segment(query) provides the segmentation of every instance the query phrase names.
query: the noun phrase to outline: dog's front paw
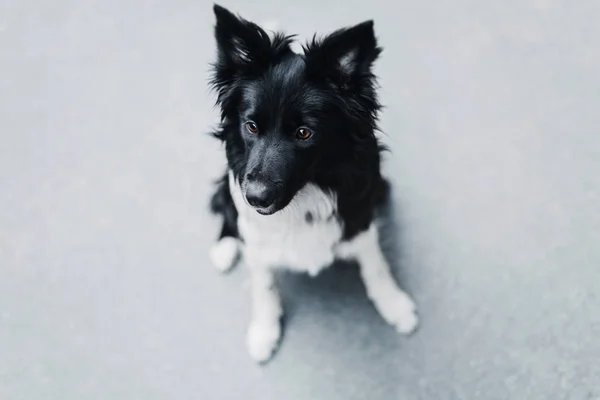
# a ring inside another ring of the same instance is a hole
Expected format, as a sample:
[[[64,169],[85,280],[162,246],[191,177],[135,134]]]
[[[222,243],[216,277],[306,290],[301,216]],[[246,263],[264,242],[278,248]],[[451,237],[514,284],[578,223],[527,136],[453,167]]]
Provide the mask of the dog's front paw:
[[[399,291],[383,299],[382,299],[376,303],[378,311],[381,315],[389,324],[394,326],[399,333],[406,334],[411,334],[418,328],[419,320],[416,311],[416,306],[412,299],[405,293],[401,291]]]
[[[239,258],[240,248],[239,249],[240,244],[238,239],[231,237],[225,237],[215,243],[210,252],[210,258],[214,266],[221,272],[226,272],[235,266]]]
[[[250,356],[258,363],[263,363],[269,360],[275,351],[279,343],[281,336],[281,326],[278,320],[276,321],[256,321],[252,322],[249,328],[247,336],[247,345]]]

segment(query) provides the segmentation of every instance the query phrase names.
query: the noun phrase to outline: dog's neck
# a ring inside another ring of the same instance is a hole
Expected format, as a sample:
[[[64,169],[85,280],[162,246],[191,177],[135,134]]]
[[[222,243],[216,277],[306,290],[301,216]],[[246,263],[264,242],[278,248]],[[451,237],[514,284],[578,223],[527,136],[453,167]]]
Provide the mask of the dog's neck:
[[[256,221],[266,225],[272,225],[281,224],[282,222],[295,224],[301,222],[310,224],[330,220],[337,216],[337,199],[335,193],[331,192],[326,193],[315,184],[309,183],[300,189],[286,207],[272,215],[266,216],[259,214],[250,206],[245,202],[239,183],[230,170],[229,177],[230,190],[239,214],[245,218]]]

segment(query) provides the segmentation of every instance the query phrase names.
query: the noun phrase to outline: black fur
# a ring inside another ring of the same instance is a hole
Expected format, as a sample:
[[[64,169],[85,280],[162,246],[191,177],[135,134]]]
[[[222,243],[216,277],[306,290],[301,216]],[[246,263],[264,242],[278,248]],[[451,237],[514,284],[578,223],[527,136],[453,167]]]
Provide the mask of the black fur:
[[[272,192],[273,204],[260,213],[274,213],[284,208],[302,186],[309,182],[337,193],[339,218],[343,223],[345,240],[368,228],[374,217],[376,209],[387,197],[388,185],[380,174],[380,153],[382,148],[375,135],[380,107],[376,93],[376,78],[372,72],[372,65],[382,51],[375,38],[372,21],[367,21],[352,27],[339,30],[322,38],[315,38],[304,46],[304,55],[295,54],[290,47],[293,37],[277,33],[272,39],[260,26],[236,16],[216,4],[214,10],[217,21],[215,30],[218,52],[213,68],[212,86],[217,91],[217,103],[221,111],[221,124],[214,136],[224,142],[229,168],[245,189],[257,179]],[[212,212],[224,215],[224,224],[220,237],[239,236],[236,224],[237,213],[230,194],[226,176],[219,184],[211,203]],[[298,139],[295,134],[300,126],[309,129],[313,136],[305,140]],[[258,133],[250,133],[246,125],[249,120],[257,125]]]
[[[217,189],[211,199],[210,207],[212,212],[223,216],[223,225],[218,238],[219,240],[225,237],[230,237],[241,238],[238,231],[237,224],[238,213],[233,203],[229,187],[227,176],[224,176],[218,183]]]

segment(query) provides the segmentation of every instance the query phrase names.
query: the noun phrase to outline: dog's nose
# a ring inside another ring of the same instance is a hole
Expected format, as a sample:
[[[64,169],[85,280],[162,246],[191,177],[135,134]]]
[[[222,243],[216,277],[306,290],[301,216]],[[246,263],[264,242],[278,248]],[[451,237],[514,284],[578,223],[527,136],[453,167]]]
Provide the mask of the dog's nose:
[[[271,189],[266,185],[259,181],[254,181],[247,184],[245,196],[249,204],[254,207],[261,208],[267,208],[273,204],[275,200],[275,190]]]

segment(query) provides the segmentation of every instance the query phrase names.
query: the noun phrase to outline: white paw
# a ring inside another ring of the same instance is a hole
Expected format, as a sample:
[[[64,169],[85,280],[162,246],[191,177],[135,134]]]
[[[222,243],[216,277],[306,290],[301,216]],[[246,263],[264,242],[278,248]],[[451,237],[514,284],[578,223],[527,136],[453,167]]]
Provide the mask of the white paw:
[[[210,258],[214,266],[221,272],[225,272],[231,269],[237,263],[239,256],[239,241],[232,237],[224,237],[213,246],[210,252]]]
[[[389,324],[394,326],[399,333],[405,334],[409,334],[414,332],[419,324],[419,320],[416,311],[416,305],[406,293],[400,291],[379,300],[376,304],[378,310],[381,315]]]
[[[257,362],[262,363],[267,361],[270,359],[277,347],[281,336],[281,327],[279,321],[264,322],[252,322],[248,331],[247,338],[247,345],[250,356]]]

